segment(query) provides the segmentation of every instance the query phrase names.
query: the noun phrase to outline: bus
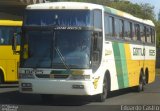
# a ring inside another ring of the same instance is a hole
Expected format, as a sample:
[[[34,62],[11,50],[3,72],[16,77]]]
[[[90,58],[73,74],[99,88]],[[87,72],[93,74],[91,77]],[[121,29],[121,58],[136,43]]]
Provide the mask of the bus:
[[[155,26],[153,22],[149,20],[144,20],[133,16],[129,14],[109,7],[91,3],[71,2],[54,2],[52,3],[48,3],[36,4],[27,6],[24,16],[21,44],[20,54],[19,85],[20,92],[25,93],[41,94],[44,101],[50,95],[71,95],[96,97],[96,101],[105,101],[108,95],[112,91],[130,87],[134,87],[135,90],[140,91],[144,90],[144,85],[154,82],[155,78],[155,59],[156,55],[155,38]]]
[[[21,31],[22,21],[5,20],[0,20],[0,84],[7,82],[17,82],[18,80],[18,69],[19,59],[19,55],[17,54],[13,54],[12,47],[12,43],[13,33],[19,32]],[[17,38],[18,39],[17,43],[19,43],[16,45],[19,45],[20,40],[21,39]],[[16,48],[20,49],[20,46],[19,46]]]

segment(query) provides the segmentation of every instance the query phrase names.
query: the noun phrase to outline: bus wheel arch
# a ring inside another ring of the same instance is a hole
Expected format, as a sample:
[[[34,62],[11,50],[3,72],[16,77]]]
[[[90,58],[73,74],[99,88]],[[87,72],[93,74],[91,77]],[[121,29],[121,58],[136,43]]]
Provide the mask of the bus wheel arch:
[[[0,69],[0,84],[4,83],[4,74],[2,69]]]
[[[104,76],[103,80],[102,93],[97,95],[96,96],[96,101],[100,102],[104,102],[106,98],[107,98],[110,91],[110,75],[109,71],[106,71],[105,75]]]

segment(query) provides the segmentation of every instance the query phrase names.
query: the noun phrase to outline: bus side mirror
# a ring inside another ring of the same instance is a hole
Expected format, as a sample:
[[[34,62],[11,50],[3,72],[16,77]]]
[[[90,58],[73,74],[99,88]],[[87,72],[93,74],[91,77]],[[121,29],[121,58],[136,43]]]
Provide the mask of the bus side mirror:
[[[21,51],[17,51],[17,46],[18,40],[17,42],[18,35],[21,33],[14,33],[12,40],[12,49],[14,54],[19,54],[20,52]]]

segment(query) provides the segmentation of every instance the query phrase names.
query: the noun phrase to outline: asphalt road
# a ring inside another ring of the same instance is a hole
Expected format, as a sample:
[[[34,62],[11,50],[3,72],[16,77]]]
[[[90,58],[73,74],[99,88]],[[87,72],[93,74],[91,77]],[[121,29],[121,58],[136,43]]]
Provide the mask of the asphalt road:
[[[67,96],[58,96],[55,98],[49,103],[45,103],[41,101],[41,99],[40,95],[30,94],[22,94],[18,92],[18,90],[17,85],[1,85],[0,88],[0,111],[51,111],[108,111],[106,110],[112,111],[119,110],[124,110],[128,111],[129,110],[124,108],[134,108],[134,110],[132,111],[136,110],[143,111],[141,110],[148,111],[160,111],[160,76],[157,76],[155,82],[146,86],[145,87],[145,91],[139,93],[135,92],[131,89],[130,88],[112,92],[109,98],[104,102],[103,103],[97,102],[89,97],[85,97]]]

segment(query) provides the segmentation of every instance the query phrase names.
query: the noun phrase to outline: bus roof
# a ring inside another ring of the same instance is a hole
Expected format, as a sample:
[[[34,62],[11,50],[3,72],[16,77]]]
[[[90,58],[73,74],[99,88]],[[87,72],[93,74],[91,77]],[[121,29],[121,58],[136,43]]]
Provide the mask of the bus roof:
[[[77,2],[48,2],[50,3],[45,3],[35,4],[27,6],[27,9],[93,9],[97,8],[98,9],[102,9],[103,7],[101,5],[89,3]]]
[[[155,26],[153,22],[150,20],[149,20],[138,18],[130,14],[116,9],[109,7],[105,6],[104,8],[105,12],[111,13],[111,14],[123,17],[131,20],[139,22],[145,24],[152,26]]]
[[[153,22],[150,20],[146,20],[138,18],[132,15],[116,9],[109,7],[96,4],[90,3],[74,2],[51,2],[47,3],[42,3],[38,4],[28,5],[26,9],[52,9],[50,10],[55,9],[90,9],[88,10],[97,9],[101,9],[108,13],[119,16],[135,21],[145,24],[152,26],[155,26]]]
[[[18,21],[8,20],[0,20],[0,26],[22,26],[22,21]]]

